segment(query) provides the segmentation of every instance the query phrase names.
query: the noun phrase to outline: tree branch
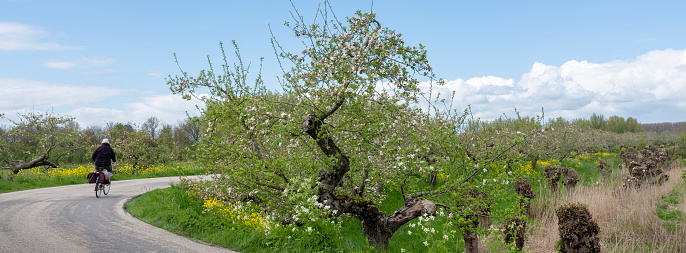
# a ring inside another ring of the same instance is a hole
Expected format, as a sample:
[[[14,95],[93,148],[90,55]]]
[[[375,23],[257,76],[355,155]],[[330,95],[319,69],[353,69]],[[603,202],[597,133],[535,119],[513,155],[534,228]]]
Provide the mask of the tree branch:
[[[505,153],[518,144],[515,144],[517,143],[511,145],[511,146],[504,150],[496,156],[494,158],[493,157],[489,163],[491,163],[493,162],[500,157]],[[468,177],[460,181],[462,182],[458,183],[461,184],[470,180],[478,174],[480,170],[477,169]]]

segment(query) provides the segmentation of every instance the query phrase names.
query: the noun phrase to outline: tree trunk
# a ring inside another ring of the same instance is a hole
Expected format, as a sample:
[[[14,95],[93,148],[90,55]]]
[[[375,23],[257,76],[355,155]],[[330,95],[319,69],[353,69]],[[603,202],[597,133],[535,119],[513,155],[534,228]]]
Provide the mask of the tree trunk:
[[[20,170],[25,169],[27,169],[46,165],[54,168],[58,167],[56,166],[58,165],[48,160],[49,159],[49,155],[50,149],[43,154],[39,157],[28,162],[26,162],[22,160],[17,160],[16,163],[10,166],[10,170],[14,173],[12,174],[17,174]]]
[[[545,167],[544,171],[547,178],[550,189],[554,196],[558,194],[558,187],[559,181],[561,178],[561,173],[559,167],[550,165],[549,165]]]
[[[471,223],[464,229],[463,234],[463,238],[465,242],[465,253],[478,253],[479,251],[479,243],[478,236],[476,233],[476,229],[479,224],[478,220],[477,218],[472,216],[472,217],[468,218],[471,219]]]
[[[491,224],[490,217],[488,214],[482,214],[484,215],[479,215],[479,222],[480,226],[479,227],[483,229],[487,229],[489,228]]]
[[[525,214],[529,217],[532,217],[531,213],[530,204],[530,200],[536,196],[534,192],[532,191],[530,183],[527,178],[523,178],[516,180],[514,184],[515,188],[515,192],[521,196],[520,203],[520,208],[525,210]]]
[[[339,213],[346,213],[353,214],[360,222],[365,236],[369,245],[374,247],[380,251],[387,251],[391,237],[398,229],[408,222],[420,216],[428,215],[432,216],[436,214],[436,205],[433,201],[416,198],[407,200],[404,206],[397,210],[390,216],[386,216],[384,211],[381,210],[372,203],[368,201],[342,196],[337,196],[335,201],[332,203],[334,207],[341,208]]]
[[[485,205],[479,205],[476,209],[479,219],[479,227],[483,229],[488,229],[491,225],[490,215],[491,211],[492,201],[488,198],[488,194],[487,192],[483,192],[479,197],[485,199]]]
[[[389,246],[390,239],[395,231],[396,230],[391,231],[391,229],[383,224],[385,217],[382,219],[364,219],[360,221],[363,231],[363,233],[367,240],[369,245],[374,247],[380,251],[387,251]]]
[[[429,176],[429,183],[433,186],[435,187],[437,182],[437,174],[434,170],[434,172],[431,172]]]
[[[336,144],[333,138],[323,130],[324,120],[330,115],[345,101],[341,100],[328,109],[324,116],[318,117],[313,114],[305,118],[301,125],[303,132],[307,133],[317,144],[321,152],[334,161],[330,168],[321,168],[319,175],[318,202],[330,206],[332,210],[336,210],[339,215],[344,213],[351,214],[360,220],[364,234],[368,241],[369,245],[374,247],[381,251],[387,251],[390,239],[394,232],[408,222],[422,215],[436,215],[436,205],[433,201],[416,198],[404,198],[405,204],[390,216],[386,216],[385,212],[379,209],[373,202],[363,199],[361,191],[357,196],[341,195],[336,195],[336,189],[345,175],[350,169],[350,162],[348,158]]]
[[[508,244],[515,242],[515,246],[521,251],[523,250],[526,228],[526,220],[522,220],[517,218],[512,218],[506,222],[505,227],[505,242]]]

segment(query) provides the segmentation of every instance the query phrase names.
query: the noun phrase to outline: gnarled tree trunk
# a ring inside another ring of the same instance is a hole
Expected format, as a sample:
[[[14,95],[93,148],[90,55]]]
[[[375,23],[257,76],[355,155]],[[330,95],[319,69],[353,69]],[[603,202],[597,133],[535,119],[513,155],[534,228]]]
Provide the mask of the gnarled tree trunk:
[[[386,216],[385,213],[372,204],[366,205],[355,204],[348,206],[348,210],[343,211],[349,213],[356,213],[362,226],[363,232],[367,240],[369,245],[374,247],[380,250],[387,251],[389,246],[390,239],[395,232],[406,223],[420,216],[427,215],[435,215],[436,211],[436,205],[433,201],[421,199],[416,199],[407,203],[390,216]]]
[[[39,157],[32,160],[28,162],[26,162],[22,160],[15,160],[16,163],[10,166],[9,169],[11,170],[13,174],[16,174],[23,169],[27,169],[45,165],[50,166],[54,168],[56,168],[58,165],[47,159],[49,159],[50,158],[49,153],[51,149],[49,149]]]
[[[323,130],[323,121],[343,104],[343,99],[328,109],[324,115],[319,117],[313,114],[306,117],[301,126],[304,132],[308,134],[317,144],[320,150],[328,157],[332,158],[334,162],[330,168],[323,168],[319,173],[318,202],[331,206],[331,210],[336,210],[338,215],[345,213],[354,215],[361,223],[365,237],[370,245],[382,251],[387,251],[390,239],[395,231],[408,222],[422,215],[436,215],[436,204],[432,201],[419,198],[405,198],[405,204],[390,216],[386,216],[385,212],[381,210],[372,202],[362,198],[363,190],[357,192],[358,196],[342,195],[336,194],[336,189],[340,184],[345,175],[350,169],[350,162],[346,155],[342,152],[333,139]],[[364,184],[359,188],[364,189]]]

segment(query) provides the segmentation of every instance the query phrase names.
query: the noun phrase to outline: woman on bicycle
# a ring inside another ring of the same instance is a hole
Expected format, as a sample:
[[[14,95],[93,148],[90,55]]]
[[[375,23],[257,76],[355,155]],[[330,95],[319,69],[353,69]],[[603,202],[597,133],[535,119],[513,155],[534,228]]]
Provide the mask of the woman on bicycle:
[[[106,138],[102,140],[102,145],[96,148],[91,157],[97,170],[99,168],[105,168],[108,172],[112,173],[112,167],[111,162],[116,162],[116,155],[114,151],[109,144],[109,140]]]

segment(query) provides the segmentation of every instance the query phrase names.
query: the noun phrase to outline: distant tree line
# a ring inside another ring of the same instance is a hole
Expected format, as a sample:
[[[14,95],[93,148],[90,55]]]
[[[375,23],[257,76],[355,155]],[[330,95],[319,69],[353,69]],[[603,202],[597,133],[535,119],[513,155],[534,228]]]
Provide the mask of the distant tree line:
[[[57,116],[46,113],[32,113],[20,115],[20,119],[11,126],[0,127],[0,167],[5,168],[22,165],[12,170],[17,172],[22,168],[29,166],[56,166],[61,163],[89,163],[92,150],[98,146],[104,138],[108,138],[117,152],[118,160],[141,168],[158,163],[181,161],[191,161],[196,159],[196,144],[200,142],[203,134],[200,125],[203,120],[199,118],[189,118],[175,125],[165,124],[155,117],[151,117],[141,124],[131,123],[111,122],[101,126],[96,125],[83,128],[70,116]],[[583,129],[591,129],[614,133],[675,132],[686,129],[686,122],[641,124],[633,117],[624,118],[616,115],[606,118],[601,114],[594,114],[589,118],[582,118],[569,120],[559,117],[542,124],[561,127],[574,126]],[[521,116],[518,120],[503,118],[492,121],[471,124],[465,130],[497,129],[507,126],[517,125],[516,121],[522,121]],[[651,140],[655,138],[647,136],[638,138],[644,140]],[[536,119],[524,117],[530,122]]]
[[[645,131],[640,123],[634,117],[629,117],[625,120],[623,117],[615,115],[606,118],[601,114],[597,114],[593,113],[589,119],[580,119],[574,120],[574,123],[597,130],[601,130],[618,133],[626,133],[624,132],[637,133]]]
[[[12,121],[12,126],[0,127],[0,168],[9,168],[12,172],[17,173],[22,169],[43,166],[55,167],[62,163],[89,163],[92,151],[99,146],[104,138],[108,138],[117,154],[117,160],[142,168],[158,163],[193,160],[195,152],[194,144],[200,141],[202,133],[198,124],[198,119],[187,119],[174,125],[165,124],[155,117],[151,117],[141,124],[114,122],[110,122],[103,126],[94,125],[82,129],[72,116],[56,116],[48,113],[32,112],[18,115],[19,121]]]
[[[667,131],[671,131],[686,132],[686,122],[665,122],[661,123],[650,123],[642,124],[643,129],[646,131],[663,132]]]
[[[549,125],[554,124],[567,126],[572,125],[582,128],[607,131],[617,133],[639,133],[644,131],[644,125],[640,124],[635,118],[629,117],[626,119],[620,116],[614,115],[608,118],[607,118],[601,114],[594,113],[588,118],[567,119],[560,117],[551,119],[546,123]],[[488,128],[502,128],[499,126],[508,126],[514,124],[516,125],[515,120],[510,118],[500,118],[495,120],[486,122],[481,122],[479,123],[489,125]],[[471,126],[467,129],[482,129],[486,126]],[[534,118],[527,118],[530,120],[534,120]],[[672,130],[664,130],[668,132]],[[663,123],[666,124],[673,124],[671,123]]]

